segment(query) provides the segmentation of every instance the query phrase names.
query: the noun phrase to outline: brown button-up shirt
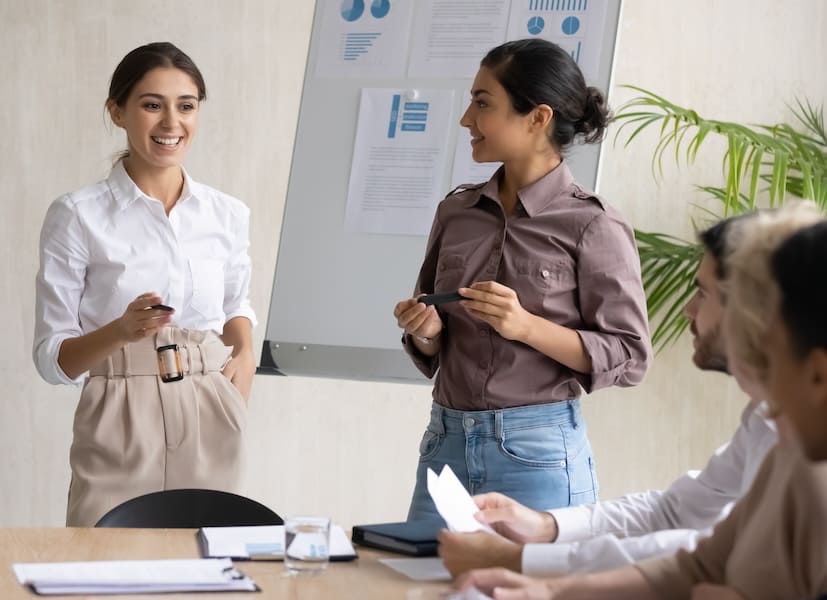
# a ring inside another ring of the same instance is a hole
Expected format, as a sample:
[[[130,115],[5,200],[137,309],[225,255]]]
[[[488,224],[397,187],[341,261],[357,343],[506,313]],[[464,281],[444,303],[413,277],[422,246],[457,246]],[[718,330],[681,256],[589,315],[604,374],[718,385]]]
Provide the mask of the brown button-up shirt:
[[[435,357],[424,357],[404,335],[403,344],[419,369],[427,376],[437,375],[433,394],[435,402],[457,410],[488,410],[560,401],[579,397],[582,388],[587,392],[611,385],[630,386],[640,383],[652,358],[645,299],[633,231],[618,212],[575,182],[565,162],[545,176],[518,192],[518,204],[510,217],[505,214],[497,194],[501,169],[486,183],[450,195],[439,204],[414,294],[453,291],[479,281],[494,280],[513,289],[525,310],[578,332],[593,366],[590,373],[577,373],[527,345],[501,337],[492,327],[468,314],[457,302],[438,308],[444,324],[440,351]]]

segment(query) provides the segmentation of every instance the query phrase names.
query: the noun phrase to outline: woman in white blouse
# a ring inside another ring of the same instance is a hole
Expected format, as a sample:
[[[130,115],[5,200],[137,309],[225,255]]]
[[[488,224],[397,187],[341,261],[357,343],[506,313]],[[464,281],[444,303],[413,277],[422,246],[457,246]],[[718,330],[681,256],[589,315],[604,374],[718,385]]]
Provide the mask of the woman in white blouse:
[[[251,266],[248,251],[249,209],[238,200],[192,180],[180,165],[197,130],[200,103],[207,97],[202,75],[189,57],[170,43],[151,43],[129,52],[112,75],[106,107],[115,125],[127,133],[127,150],[105,180],[57,198],[48,210],[41,233],[33,359],[41,376],[51,384],[85,383],[74,421],[74,438],[70,455],[72,473],[66,525],[90,526],[114,506],[130,498],[157,490],[192,487],[234,490],[240,470],[241,439],[255,366],[251,332],[255,319],[248,297]]]

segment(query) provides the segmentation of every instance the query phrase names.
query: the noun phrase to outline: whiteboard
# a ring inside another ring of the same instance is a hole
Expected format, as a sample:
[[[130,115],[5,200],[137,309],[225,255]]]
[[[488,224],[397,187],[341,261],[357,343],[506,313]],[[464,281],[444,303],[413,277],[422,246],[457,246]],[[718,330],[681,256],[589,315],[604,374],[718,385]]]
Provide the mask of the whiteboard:
[[[362,88],[378,88],[454,90],[454,104],[450,121],[456,125],[446,155],[453,160],[456,141],[460,133],[459,119],[466,108],[475,68],[464,78],[352,75],[317,77],[317,63],[323,40],[323,15],[330,19],[332,5],[342,11],[357,4],[352,0],[318,0],[316,5],[267,324],[259,372],[363,380],[427,382],[402,349],[399,330],[392,312],[395,303],[411,296],[427,242],[427,235],[394,235],[348,231],[345,227],[345,210]],[[596,77],[587,82],[603,90],[609,89],[621,0],[602,0],[606,5]],[[576,181],[596,190],[600,159],[600,145],[574,145],[566,159]],[[510,0],[524,10],[559,11],[602,2],[598,0]],[[392,10],[408,1],[415,21],[438,0],[382,0]],[[433,199],[433,209],[450,189],[451,168],[446,168],[442,195]],[[331,42],[328,34],[324,50],[329,53]]]

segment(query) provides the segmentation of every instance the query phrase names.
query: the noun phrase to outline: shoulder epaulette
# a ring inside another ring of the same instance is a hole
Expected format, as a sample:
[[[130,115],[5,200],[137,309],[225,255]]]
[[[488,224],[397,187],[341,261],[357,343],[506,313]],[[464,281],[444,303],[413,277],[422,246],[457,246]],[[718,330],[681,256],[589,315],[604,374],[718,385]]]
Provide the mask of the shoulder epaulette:
[[[481,182],[483,183],[471,184],[462,184],[458,186],[449,192],[446,196],[454,195],[454,194],[462,192],[471,190],[478,189],[484,186],[488,182]]]

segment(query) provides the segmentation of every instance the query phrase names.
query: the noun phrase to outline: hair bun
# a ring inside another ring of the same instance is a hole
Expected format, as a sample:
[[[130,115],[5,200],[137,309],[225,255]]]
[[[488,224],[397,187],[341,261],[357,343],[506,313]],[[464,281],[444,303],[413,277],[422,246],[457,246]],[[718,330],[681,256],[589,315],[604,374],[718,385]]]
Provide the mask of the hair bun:
[[[603,94],[600,90],[592,86],[586,87],[586,95],[582,117],[576,122],[575,127],[577,133],[583,134],[585,142],[589,143],[598,142],[604,137],[611,114],[609,107]]]

